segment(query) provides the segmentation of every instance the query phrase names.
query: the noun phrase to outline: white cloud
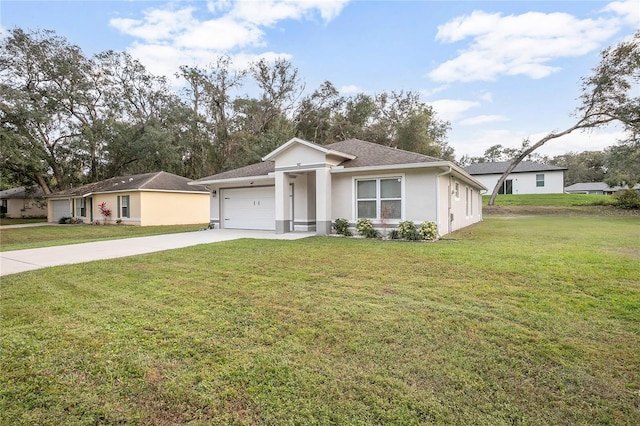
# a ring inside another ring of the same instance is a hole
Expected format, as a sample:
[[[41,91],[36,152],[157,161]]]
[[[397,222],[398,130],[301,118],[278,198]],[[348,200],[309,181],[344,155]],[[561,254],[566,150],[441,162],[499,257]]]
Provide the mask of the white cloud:
[[[236,48],[242,48],[248,46],[255,46],[262,45],[263,32],[256,26],[243,24],[228,17],[223,17],[219,19],[210,20],[198,23],[187,29],[173,39],[173,43],[178,47],[189,49],[211,49],[219,51],[227,51]]]
[[[462,100],[448,99],[443,99],[430,102],[429,103],[437,113],[439,117],[445,120],[452,121],[459,117],[464,112],[472,108],[480,106],[480,102]]]
[[[213,50],[203,49],[181,49],[175,46],[160,44],[144,44],[134,43],[128,50],[131,55],[141,60],[144,64],[148,71],[155,75],[162,75],[167,76],[170,83],[177,87],[181,86],[183,83],[181,79],[176,79],[175,75],[179,70],[179,65],[184,65],[204,67],[215,62],[224,54]],[[259,54],[241,53],[229,55],[231,59],[231,70],[237,70],[246,69],[252,63],[264,59],[269,62],[273,62],[277,59],[292,59],[290,54],[267,51]]]
[[[616,14],[622,18],[627,24],[632,26],[636,28],[640,27],[640,3],[636,0],[628,0],[624,1],[616,1],[608,4],[603,10],[605,12],[612,12]]]
[[[489,103],[493,103],[493,94],[490,92],[482,92],[479,94],[479,98],[484,101]]]
[[[216,13],[227,11],[232,8],[233,4],[232,4],[231,0],[216,0],[214,1],[208,1],[207,4],[207,9],[209,12]]]
[[[444,82],[467,81],[491,81],[502,75],[524,75],[536,79],[545,77],[559,69],[549,63],[554,59],[563,57],[580,56],[599,48],[601,44],[619,30],[620,22],[619,18],[580,19],[565,13],[549,13],[529,12],[519,15],[504,16],[500,13],[486,13],[482,11],[475,11],[468,15],[458,17],[438,27],[436,40],[446,43],[454,43],[470,39],[469,45],[460,51],[457,57],[441,64],[427,74],[434,81]]]
[[[348,0],[305,0],[293,1],[271,0],[262,0],[260,1],[240,1],[235,3],[230,15],[234,19],[256,25],[267,26],[271,26],[282,20],[289,19],[300,20],[304,18],[310,18],[316,11],[325,23],[335,18],[341,11],[346,4]]]
[[[151,9],[145,11],[143,19],[117,18],[110,19],[110,25],[123,33],[143,40],[147,42],[153,42],[168,39],[177,35],[198,23],[192,16],[194,9],[189,7],[180,10],[164,9]]]
[[[273,57],[290,58],[289,54],[283,53],[265,52],[261,54],[245,51],[249,49],[263,48],[265,46],[264,31],[267,27],[272,27],[284,20],[295,20],[312,19],[317,16],[326,23],[338,16],[349,0],[279,0],[245,1],[219,0],[206,2],[206,10],[200,10],[194,6],[183,7],[153,8],[147,9],[139,19],[123,18],[110,19],[110,25],[121,32],[136,39],[127,51],[142,62],[151,73],[171,76],[177,71],[180,65],[204,65],[214,61],[218,56],[226,54],[243,62],[247,58]],[[196,18],[196,13],[209,15],[204,19]]]
[[[502,115],[481,115],[472,117],[459,121],[458,124],[464,126],[471,126],[499,122],[508,121],[508,118]]]
[[[344,85],[346,86],[342,86],[339,90],[340,93],[345,94],[356,94],[364,92],[361,88],[355,85]]]
[[[419,91],[421,95],[425,97],[429,97],[445,90],[449,88],[449,84],[444,84],[446,85],[441,85],[432,89],[422,89]]]

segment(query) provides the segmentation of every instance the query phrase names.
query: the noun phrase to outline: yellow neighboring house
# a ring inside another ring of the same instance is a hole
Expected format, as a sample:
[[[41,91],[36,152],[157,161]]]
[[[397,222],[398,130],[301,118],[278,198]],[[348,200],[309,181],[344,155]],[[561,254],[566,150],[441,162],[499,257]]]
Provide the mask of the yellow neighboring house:
[[[24,186],[0,191],[0,213],[9,218],[44,217],[47,215],[47,201],[43,198],[44,194],[43,190],[38,187],[25,187]]]
[[[50,194],[46,197],[48,201],[48,221],[56,223],[63,218],[72,217],[86,222],[117,223],[142,226],[191,224],[209,224],[209,191],[204,186],[188,185],[192,180],[162,171],[158,172],[112,178],[106,180]],[[100,211],[109,210],[111,215],[106,216]]]

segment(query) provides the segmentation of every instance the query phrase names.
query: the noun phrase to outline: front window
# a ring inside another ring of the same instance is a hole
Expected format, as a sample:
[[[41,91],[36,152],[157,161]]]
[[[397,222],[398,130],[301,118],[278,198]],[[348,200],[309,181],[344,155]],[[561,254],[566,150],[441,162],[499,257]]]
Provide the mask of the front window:
[[[387,178],[365,179],[356,181],[356,209],[357,218],[380,219],[401,219],[402,215],[402,189],[401,187],[402,179],[399,177]]]
[[[127,196],[119,196],[118,199],[118,208],[119,218],[129,218],[130,216],[130,196],[126,195]]]
[[[544,174],[536,174],[536,187],[544,187]]]
[[[86,199],[84,198],[79,198],[75,200],[76,212],[76,217],[85,217],[86,215]]]

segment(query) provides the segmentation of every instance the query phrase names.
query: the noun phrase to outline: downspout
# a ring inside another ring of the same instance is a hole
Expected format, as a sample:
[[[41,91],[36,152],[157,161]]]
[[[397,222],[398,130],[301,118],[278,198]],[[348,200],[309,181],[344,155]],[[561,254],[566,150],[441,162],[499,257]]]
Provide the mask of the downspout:
[[[452,169],[451,165],[449,165],[447,170],[441,173],[436,175],[436,197],[437,201],[436,218],[436,223],[440,224],[440,198],[439,181],[439,177],[452,173]],[[451,189],[450,178],[449,180],[447,202],[447,233],[451,232],[450,218],[451,202]]]

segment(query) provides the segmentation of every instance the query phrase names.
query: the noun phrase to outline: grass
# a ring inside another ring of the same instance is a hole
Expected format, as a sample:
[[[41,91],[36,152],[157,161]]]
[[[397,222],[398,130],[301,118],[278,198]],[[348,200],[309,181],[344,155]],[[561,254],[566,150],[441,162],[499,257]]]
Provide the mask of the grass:
[[[42,223],[46,223],[47,218],[8,218],[0,218],[0,226],[13,225],[23,224]]]
[[[138,226],[94,225],[87,225],[41,226],[37,227],[0,229],[0,251],[5,251],[73,244],[95,241],[128,238],[163,234],[194,231],[207,226],[206,224],[193,225],[154,226],[142,227]]]
[[[602,424],[635,425],[640,423],[640,223],[639,217],[537,217],[491,217],[438,243],[408,243],[322,237],[293,241],[243,240],[120,259],[46,269],[3,277],[1,282],[0,365],[0,425],[142,424],[243,425],[278,424]]]
[[[584,194],[531,194],[513,195],[497,195],[494,205],[499,206],[560,206],[564,207],[571,206],[603,206],[615,204],[615,197],[608,195]],[[487,205],[491,195],[485,195],[483,198],[483,205]]]

